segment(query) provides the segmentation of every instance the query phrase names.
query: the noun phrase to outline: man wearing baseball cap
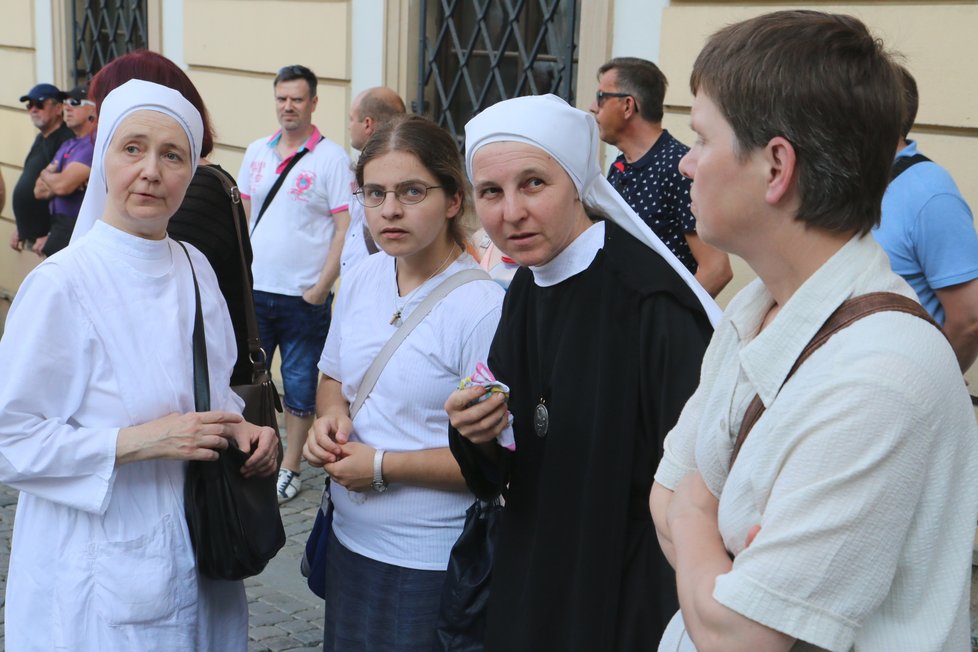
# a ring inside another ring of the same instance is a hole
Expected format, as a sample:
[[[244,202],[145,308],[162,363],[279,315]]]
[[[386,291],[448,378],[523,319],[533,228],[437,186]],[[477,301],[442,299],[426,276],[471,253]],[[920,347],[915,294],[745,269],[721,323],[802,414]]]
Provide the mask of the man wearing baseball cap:
[[[74,137],[61,144],[54,158],[45,169],[40,172],[33,190],[36,199],[49,200],[50,230],[48,234],[37,239],[32,249],[39,255],[49,256],[64,248],[69,242],[89,178],[93,156],[94,144],[91,134],[95,129],[96,119],[95,103],[87,98],[87,85],[81,85],[60,96],[64,104],[64,124],[73,131]]]
[[[37,238],[44,236],[49,232],[50,222],[47,200],[38,200],[33,193],[39,173],[51,162],[62,143],[74,136],[72,130],[63,124],[61,92],[54,84],[43,83],[35,86],[21,98],[32,122],[39,132],[25,160],[22,172],[12,194],[12,204],[16,225],[16,229],[11,238],[10,244],[13,249],[19,251],[23,249],[25,244],[32,246]]]

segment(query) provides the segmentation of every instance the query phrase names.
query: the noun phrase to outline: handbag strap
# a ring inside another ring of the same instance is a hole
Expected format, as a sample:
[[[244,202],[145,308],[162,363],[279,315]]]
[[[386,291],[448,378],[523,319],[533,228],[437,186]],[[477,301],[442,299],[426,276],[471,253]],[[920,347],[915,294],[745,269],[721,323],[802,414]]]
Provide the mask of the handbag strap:
[[[206,342],[199,287],[191,258],[185,245],[179,241],[175,241],[183,250],[187,258],[193,279],[195,298],[195,315],[192,339],[193,363],[193,374],[195,411],[202,412],[210,410],[210,399],[209,376],[207,360]]]
[[[919,303],[907,297],[889,292],[874,292],[849,299],[841,304],[830,316],[805,347],[789,371],[783,383],[782,387],[805,361],[833,335],[856,321],[875,313],[885,311],[893,311],[902,312],[916,316],[930,323],[940,330],[939,326]],[[755,394],[746,411],[731,455],[730,467],[732,467],[750,431],[765,411],[765,407],[759,396]]]
[[[356,416],[394,352],[407,337],[424,319],[439,302],[454,290],[463,285],[475,281],[492,279],[483,269],[466,269],[453,274],[434,289],[410,315],[385,344],[371,364],[364,376],[350,411],[351,422]]]
[[[236,233],[242,276],[242,294],[245,318],[247,342],[249,357],[253,367],[252,374],[253,382],[265,373],[267,367],[266,354],[261,345],[251,284],[251,274],[244,250],[244,235],[241,228],[241,223],[247,223],[242,206],[239,188],[231,182],[230,177],[212,166],[201,165],[198,169],[218,179],[230,199],[232,208],[232,219]]]
[[[278,177],[265,198],[250,233],[253,234],[266,210],[284,182],[289,173],[292,169],[305,154],[310,151],[307,147],[295,153],[289,162]],[[320,141],[324,139],[321,135]]]

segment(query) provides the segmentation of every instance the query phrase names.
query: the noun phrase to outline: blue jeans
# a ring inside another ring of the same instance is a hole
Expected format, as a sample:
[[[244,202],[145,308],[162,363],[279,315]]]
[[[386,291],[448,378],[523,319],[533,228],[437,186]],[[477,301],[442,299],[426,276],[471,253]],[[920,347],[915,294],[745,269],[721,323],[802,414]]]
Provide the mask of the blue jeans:
[[[318,365],[329,329],[332,298],[331,293],[322,305],[310,305],[300,296],[283,295],[255,290],[254,297],[259,336],[270,361],[277,347],[281,349],[281,371],[284,387],[284,408],[295,416],[302,417],[314,414],[318,375]]]
[[[344,547],[331,532],[326,562],[324,652],[432,652],[435,640],[435,630],[446,572],[408,569],[373,560],[353,552]]]

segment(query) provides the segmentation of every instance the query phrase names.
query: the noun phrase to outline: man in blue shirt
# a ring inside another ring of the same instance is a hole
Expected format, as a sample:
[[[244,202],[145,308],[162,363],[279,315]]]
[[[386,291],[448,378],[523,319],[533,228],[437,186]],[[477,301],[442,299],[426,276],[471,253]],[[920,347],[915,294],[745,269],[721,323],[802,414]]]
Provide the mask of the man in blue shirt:
[[[975,230],[972,213],[949,173],[942,167],[918,153],[917,144],[906,138],[916,118],[918,103],[917,83],[906,69],[901,69],[905,103],[902,137],[898,143],[893,177],[883,197],[881,225],[873,230],[873,235],[888,255],[893,270],[904,278],[916,292],[922,304],[943,328],[954,350],[963,371],[968,369],[978,356],[978,234]]]

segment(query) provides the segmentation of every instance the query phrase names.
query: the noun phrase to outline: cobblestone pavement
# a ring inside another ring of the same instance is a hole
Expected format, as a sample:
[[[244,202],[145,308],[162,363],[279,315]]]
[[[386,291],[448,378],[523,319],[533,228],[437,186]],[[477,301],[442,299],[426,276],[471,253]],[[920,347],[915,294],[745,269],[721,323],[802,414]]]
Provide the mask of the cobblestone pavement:
[[[299,571],[299,562],[319,504],[324,478],[322,470],[309,467],[303,463],[302,471],[303,489],[296,498],[280,507],[287,537],[287,543],[260,575],[245,581],[249,604],[249,639],[248,652],[304,652],[322,649],[323,602],[309,590]],[[0,607],[4,603],[12,530],[18,492],[0,483]],[[4,649],[4,616],[0,610],[0,649]]]

